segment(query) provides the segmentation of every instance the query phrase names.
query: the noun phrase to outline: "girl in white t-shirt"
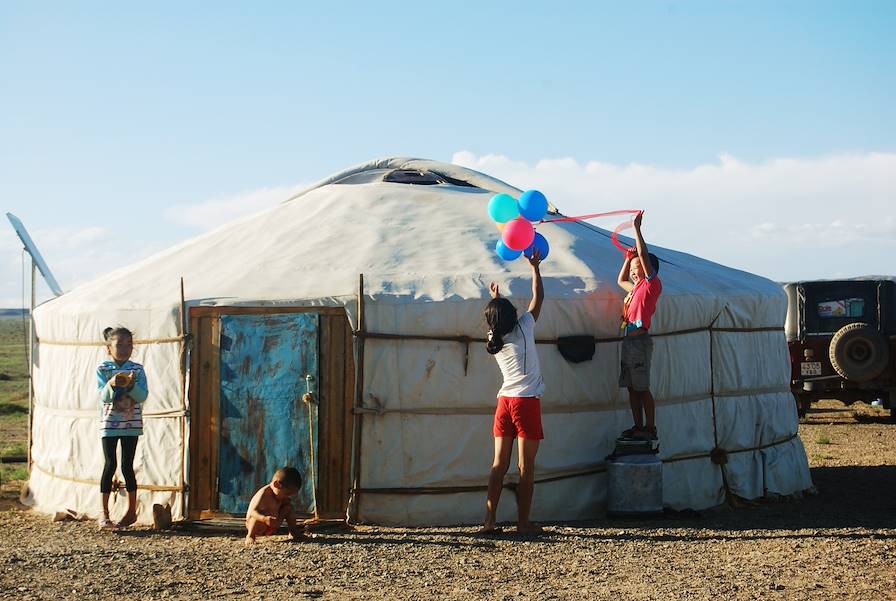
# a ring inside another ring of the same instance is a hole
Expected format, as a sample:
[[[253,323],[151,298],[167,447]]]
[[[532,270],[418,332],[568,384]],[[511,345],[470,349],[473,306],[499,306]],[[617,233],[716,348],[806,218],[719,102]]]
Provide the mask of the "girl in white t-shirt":
[[[491,533],[501,531],[496,525],[496,512],[503,486],[503,479],[509,467],[514,438],[519,438],[518,450],[520,475],[517,489],[518,511],[518,532],[527,533],[541,532],[541,528],[529,521],[534,485],[535,457],[543,436],[540,401],[544,388],[534,337],[534,325],[539,315],[544,295],[539,267],[540,257],[536,251],[529,260],[533,275],[533,298],[526,313],[517,319],[517,310],[510,301],[500,295],[497,284],[492,282],[489,287],[492,298],[485,310],[485,318],[489,327],[487,349],[496,359],[503,376],[503,384],[498,393],[498,401],[493,430],[495,442],[494,455],[489,481],[485,522],[479,533]]]

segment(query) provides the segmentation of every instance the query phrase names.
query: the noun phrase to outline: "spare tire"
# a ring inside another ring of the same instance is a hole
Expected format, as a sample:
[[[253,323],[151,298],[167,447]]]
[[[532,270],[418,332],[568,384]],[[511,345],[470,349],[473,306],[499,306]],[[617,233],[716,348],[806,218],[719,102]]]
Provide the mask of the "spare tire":
[[[877,331],[865,323],[853,323],[845,326],[836,332],[832,338],[829,349],[829,357],[831,364],[837,373],[846,380],[858,382],[868,381],[879,375],[888,366],[889,352],[887,340]]]

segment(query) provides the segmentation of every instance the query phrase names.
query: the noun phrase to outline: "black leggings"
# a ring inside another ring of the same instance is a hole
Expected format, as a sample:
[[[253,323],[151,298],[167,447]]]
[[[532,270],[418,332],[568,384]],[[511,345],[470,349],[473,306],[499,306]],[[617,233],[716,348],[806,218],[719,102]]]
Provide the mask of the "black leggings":
[[[103,472],[100,484],[101,493],[108,494],[112,491],[112,480],[117,467],[116,450],[117,443],[121,440],[122,456],[122,463],[121,470],[125,480],[127,491],[132,492],[138,490],[133,466],[138,438],[137,436],[119,436],[114,437],[102,437],[102,444],[105,461]]]

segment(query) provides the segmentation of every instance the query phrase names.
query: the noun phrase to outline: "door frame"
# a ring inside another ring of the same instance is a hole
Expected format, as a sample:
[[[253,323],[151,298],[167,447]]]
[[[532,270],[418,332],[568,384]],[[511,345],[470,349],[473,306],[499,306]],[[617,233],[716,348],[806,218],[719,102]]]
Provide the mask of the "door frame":
[[[218,512],[218,480],[220,436],[220,347],[221,317],[225,315],[256,315],[302,313],[317,313],[320,317],[319,326],[320,342],[319,351],[318,414],[317,499],[319,516],[326,518],[344,517],[349,499],[355,371],[352,332],[345,309],[332,307],[222,307],[190,307],[189,316],[192,343],[188,384],[189,420],[188,519],[206,519],[231,515]]]

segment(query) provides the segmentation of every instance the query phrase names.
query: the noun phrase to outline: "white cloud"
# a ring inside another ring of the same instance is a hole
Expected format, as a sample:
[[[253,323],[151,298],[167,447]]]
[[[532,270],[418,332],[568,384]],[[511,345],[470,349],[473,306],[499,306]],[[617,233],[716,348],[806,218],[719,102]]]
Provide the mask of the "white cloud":
[[[127,241],[127,251],[123,253],[121,236],[107,228],[92,226],[80,229],[61,227],[28,229],[30,234],[53,274],[64,291],[114,269],[125,266],[161,250],[167,246],[165,242],[131,238]],[[22,243],[11,228],[0,228],[0,256],[4,257],[0,265],[0,277],[2,281],[0,292],[0,308],[16,308],[30,305],[30,262],[26,255],[23,278]],[[51,298],[52,294],[38,273],[38,303]]]
[[[101,225],[83,228],[57,227],[29,229],[31,235],[63,290],[69,290],[100,275],[140,260],[169,246],[171,240],[151,231],[143,231],[128,239],[126,252],[122,251],[120,235]],[[304,188],[303,183],[292,186],[265,188],[229,197],[170,207],[164,214],[168,220],[178,225],[195,228],[203,231],[213,229],[228,222],[275,205]],[[2,285],[0,289],[0,308],[17,308],[23,305],[22,244],[11,228],[0,228],[0,252],[4,259],[0,266]],[[38,303],[53,296],[38,274]],[[26,261],[24,304],[30,303],[30,263]]]
[[[686,169],[672,169],[640,164],[617,165],[593,161],[582,164],[571,158],[543,159],[531,165],[495,153],[479,157],[465,150],[452,156],[455,163],[488,173],[521,188],[540,188],[563,213],[571,215],[626,209],[645,209],[644,233],[648,241],[780,280],[894,273],[892,258],[896,249],[896,154],[874,153],[841,155],[803,159],[780,158],[753,164],[723,153],[717,162]],[[616,223],[594,223],[611,229]]]
[[[195,204],[174,205],[165,211],[165,218],[178,225],[197,228],[204,231],[213,229],[236,219],[276,205],[306,187],[304,184],[297,184],[293,186],[265,188],[247,192],[232,196],[218,199],[213,199]]]

